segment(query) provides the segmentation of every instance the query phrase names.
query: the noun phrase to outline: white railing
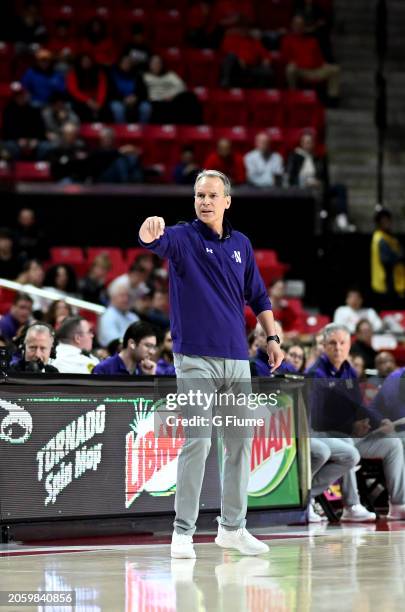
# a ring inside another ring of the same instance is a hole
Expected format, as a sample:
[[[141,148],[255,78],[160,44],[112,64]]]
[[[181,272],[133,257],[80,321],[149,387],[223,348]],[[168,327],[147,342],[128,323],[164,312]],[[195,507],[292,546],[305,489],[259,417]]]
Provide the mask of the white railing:
[[[99,315],[103,314],[106,310],[104,306],[73,297],[63,296],[51,290],[46,290],[35,287],[31,285],[27,285],[1,278],[0,279],[0,287],[2,287],[31,295],[42,297],[53,301],[62,300],[68,304],[75,307],[93,312]]]

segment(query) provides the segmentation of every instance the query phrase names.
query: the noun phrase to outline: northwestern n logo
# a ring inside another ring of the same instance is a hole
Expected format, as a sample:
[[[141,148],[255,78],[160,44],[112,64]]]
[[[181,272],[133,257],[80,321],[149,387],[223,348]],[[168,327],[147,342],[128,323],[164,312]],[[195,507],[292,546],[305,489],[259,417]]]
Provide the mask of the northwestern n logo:
[[[236,264],[237,263],[242,263],[240,251],[234,251],[234,256]]]

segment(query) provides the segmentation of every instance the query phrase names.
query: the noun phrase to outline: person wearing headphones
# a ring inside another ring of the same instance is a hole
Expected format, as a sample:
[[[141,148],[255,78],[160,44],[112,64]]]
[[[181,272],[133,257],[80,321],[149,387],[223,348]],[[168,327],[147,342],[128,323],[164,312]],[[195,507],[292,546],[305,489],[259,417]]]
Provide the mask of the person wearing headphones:
[[[40,323],[36,323],[29,326],[20,338],[19,351],[21,355],[21,359],[9,368],[9,372],[50,373],[58,373],[58,369],[48,363],[50,359],[55,358],[55,336],[53,328],[46,324]]]

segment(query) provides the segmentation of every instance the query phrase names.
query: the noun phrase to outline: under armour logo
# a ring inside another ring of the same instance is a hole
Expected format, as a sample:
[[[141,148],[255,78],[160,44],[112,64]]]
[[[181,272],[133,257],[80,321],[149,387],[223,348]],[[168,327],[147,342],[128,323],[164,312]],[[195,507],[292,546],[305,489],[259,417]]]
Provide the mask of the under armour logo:
[[[240,251],[234,251],[232,258],[234,258],[236,263],[242,263]]]
[[[209,253],[213,254],[213,249],[207,248],[206,247],[206,252]]]

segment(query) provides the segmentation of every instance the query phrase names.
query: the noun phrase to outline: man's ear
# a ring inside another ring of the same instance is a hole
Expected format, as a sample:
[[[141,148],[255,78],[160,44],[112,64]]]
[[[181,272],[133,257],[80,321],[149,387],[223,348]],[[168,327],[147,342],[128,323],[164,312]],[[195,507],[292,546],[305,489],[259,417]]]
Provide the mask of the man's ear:
[[[231,204],[231,196],[227,196],[227,200],[226,209],[229,209]]]

